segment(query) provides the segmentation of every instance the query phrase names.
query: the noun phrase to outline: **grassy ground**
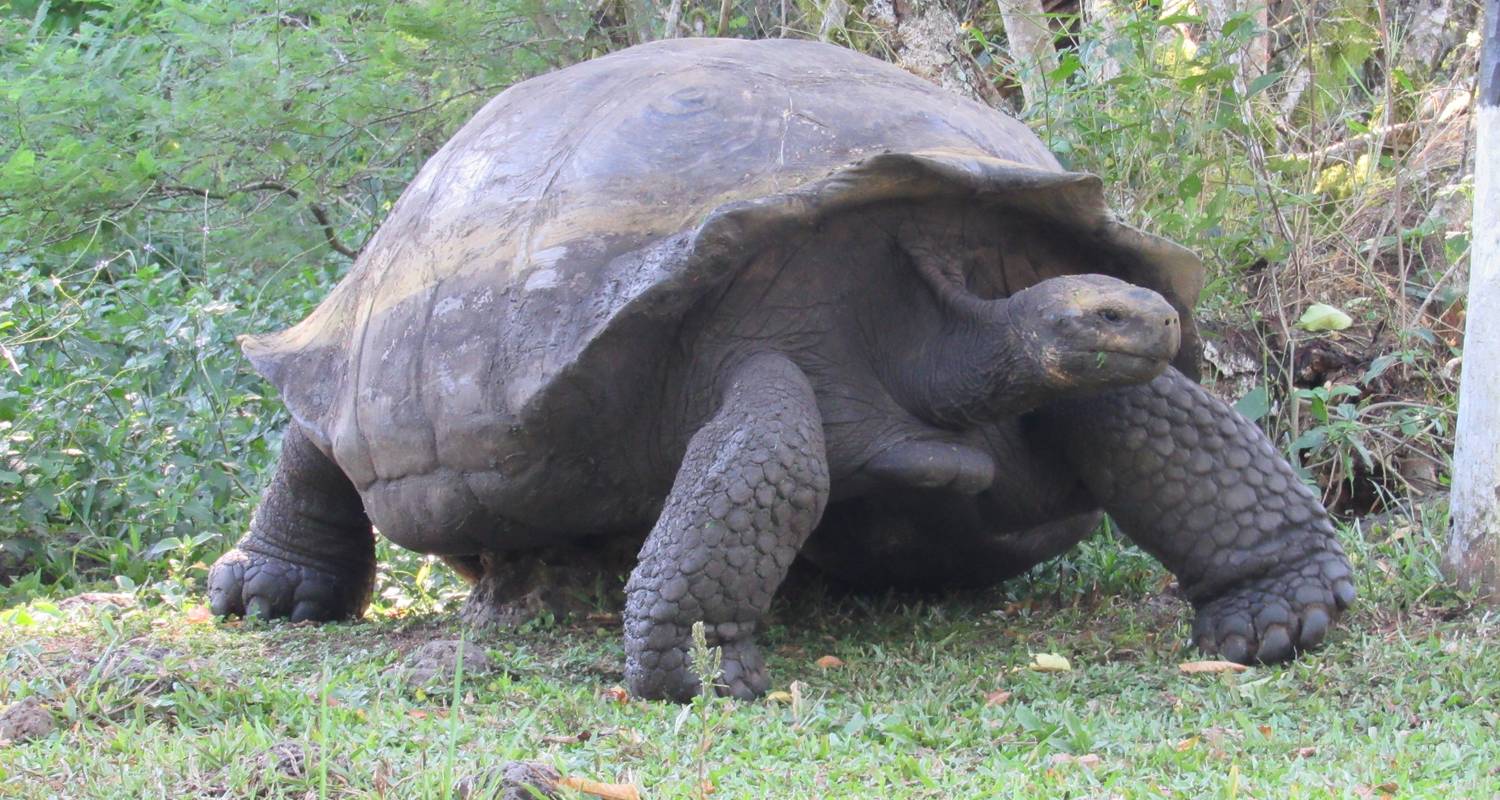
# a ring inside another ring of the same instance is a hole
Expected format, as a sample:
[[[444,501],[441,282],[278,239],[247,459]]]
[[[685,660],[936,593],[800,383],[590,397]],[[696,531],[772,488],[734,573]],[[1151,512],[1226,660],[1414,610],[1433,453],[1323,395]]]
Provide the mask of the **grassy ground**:
[[[1500,618],[1437,587],[1428,526],[1407,524],[1372,532],[1347,531],[1361,575],[1361,603],[1328,648],[1290,665],[1231,674],[1182,675],[1178,663],[1200,657],[1179,645],[1187,637],[1186,611],[1151,560],[1104,537],[1003,590],[943,598],[847,598],[814,591],[781,605],[764,641],[781,695],[749,704],[718,700],[687,707],[614,699],[622,662],[618,625],[610,620],[533,624],[517,632],[477,636],[465,645],[484,658],[416,689],[403,682],[399,667],[426,641],[465,636],[447,612],[404,610],[400,582],[390,585],[368,622],[320,626],[219,623],[192,598],[175,606],[144,590],[128,608],[103,601],[40,602],[9,612],[0,628],[0,705],[35,694],[59,722],[56,733],[0,748],[0,797],[449,797],[451,787],[511,759],[541,760],[572,776],[637,785],[646,798],[702,796],[701,773],[717,798],[895,797],[1405,797],[1488,798],[1500,796]],[[1070,658],[1068,672],[1035,672],[1026,667],[1041,652]],[[823,656],[836,656],[842,666],[818,667]]]

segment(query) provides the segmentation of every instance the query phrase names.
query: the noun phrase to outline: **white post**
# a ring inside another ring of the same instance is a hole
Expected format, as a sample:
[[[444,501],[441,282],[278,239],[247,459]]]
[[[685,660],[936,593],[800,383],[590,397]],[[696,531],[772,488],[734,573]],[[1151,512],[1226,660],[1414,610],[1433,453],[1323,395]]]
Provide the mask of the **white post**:
[[[1479,82],[1470,271],[1451,505],[1452,528],[1443,567],[1460,586],[1500,603],[1500,0],[1486,0]]]

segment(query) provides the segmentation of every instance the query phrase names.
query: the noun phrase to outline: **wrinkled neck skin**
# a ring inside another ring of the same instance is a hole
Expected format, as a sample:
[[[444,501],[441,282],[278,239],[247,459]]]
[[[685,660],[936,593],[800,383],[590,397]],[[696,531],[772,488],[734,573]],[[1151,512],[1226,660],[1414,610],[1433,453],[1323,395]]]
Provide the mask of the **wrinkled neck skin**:
[[[913,344],[897,365],[892,380],[892,393],[915,415],[939,427],[957,430],[970,428],[978,423],[1028,412],[1042,403],[1047,395],[1046,375],[1013,317],[1018,311],[1009,300],[984,300],[973,296],[951,297],[942,298],[949,314],[940,333]]]

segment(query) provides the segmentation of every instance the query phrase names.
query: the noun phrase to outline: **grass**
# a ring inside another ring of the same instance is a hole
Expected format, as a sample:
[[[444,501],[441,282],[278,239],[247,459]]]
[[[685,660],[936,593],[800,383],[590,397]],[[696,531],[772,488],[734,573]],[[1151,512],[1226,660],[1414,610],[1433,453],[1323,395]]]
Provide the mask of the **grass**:
[[[60,724],[53,735],[0,749],[0,795],[11,797],[448,797],[462,779],[482,778],[505,760],[540,760],[569,775],[639,786],[647,798],[914,797],[1408,797],[1491,798],[1500,794],[1500,663],[1495,612],[1471,607],[1437,584],[1429,527],[1409,524],[1346,535],[1360,569],[1362,601],[1326,649],[1290,664],[1235,674],[1181,675],[1177,663],[1199,657],[1185,647],[1187,610],[1164,590],[1165,576],[1148,557],[1104,537],[1000,590],[940,598],[840,597],[813,589],[782,603],[763,641],[781,695],[752,704],[717,699],[687,707],[610,698],[623,664],[618,626],[585,621],[535,624],[506,634],[464,633],[448,612],[407,612],[383,602],[366,622],[318,626],[217,622],[192,600],[176,607],[142,591],[135,606],[34,602],[0,628],[0,703],[35,694],[45,699]],[[398,667],[421,643],[461,637],[475,656],[460,673],[416,689],[404,685]],[[1037,652],[1065,655],[1073,670],[1046,674],[1025,668]],[[814,663],[829,654],[844,665],[823,670]]]

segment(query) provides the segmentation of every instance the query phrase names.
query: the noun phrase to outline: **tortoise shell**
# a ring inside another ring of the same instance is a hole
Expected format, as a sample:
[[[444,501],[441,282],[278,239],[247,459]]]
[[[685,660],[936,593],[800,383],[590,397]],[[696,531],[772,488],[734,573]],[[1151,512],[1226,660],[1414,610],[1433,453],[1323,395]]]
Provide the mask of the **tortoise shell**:
[[[805,41],[680,39],[643,45],[519,83],[492,100],[425,164],[343,280],[304,321],[280,333],[244,338],[242,347],[256,368],[279,388],[293,417],[363,491],[375,482],[448,470],[490,470],[507,455],[493,450],[496,434],[545,415],[558,398],[610,392],[609,382],[630,375],[629,360],[657,358],[671,328],[700,298],[735,275],[766,241],[812,229],[829,214],[883,201],[974,200],[1047,221],[1047,234],[1080,237],[1116,256],[1096,270],[1161,292],[1183,317],[1183,347],[1176,366],[1194,376],[1198,349],[1191,313],[1203,283],[1202,263],[1186,249],[1118,222],[1105,203],[1099,178],[1063,170],[1036,135],[1014,118],[941,89],[886,63],[839,47]],[[1054,275],[1018,259],[999,283],[1017,290]]]

